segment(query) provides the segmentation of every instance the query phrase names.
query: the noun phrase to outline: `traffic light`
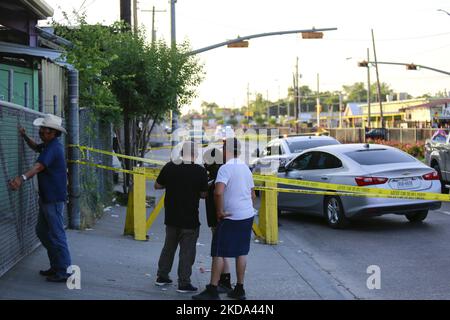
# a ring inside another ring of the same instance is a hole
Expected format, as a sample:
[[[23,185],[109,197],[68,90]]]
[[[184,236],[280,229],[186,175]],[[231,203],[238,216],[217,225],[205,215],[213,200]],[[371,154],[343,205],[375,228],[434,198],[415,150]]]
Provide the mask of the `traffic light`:
[[[302,32],[302,38],[305,39],[322,39],[323,37],[323,32]]]
[[[364,61],[366,60],[359,62],[358,63],[358,67],[368,67],[368,61]]]
[[[237,42],[231,43],[226,46],[229,48],[245,48],[249,46],[249,42],[247,41],[241,41]]]
[[[417,66],[415,64],[411,63],[412,64],[407,64],[406,66],[407,70],[417,70]]]

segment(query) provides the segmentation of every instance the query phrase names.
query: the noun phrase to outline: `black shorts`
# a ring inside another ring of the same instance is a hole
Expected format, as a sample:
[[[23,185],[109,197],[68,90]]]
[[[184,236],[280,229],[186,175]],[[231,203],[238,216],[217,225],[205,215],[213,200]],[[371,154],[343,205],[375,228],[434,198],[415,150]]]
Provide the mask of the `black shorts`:
[[[237,257],[247,255],[250,248],[251,232],[252,234],[253,217],[242,220],[236,220],[224,219],[219,222],[213,236],[211,247],[211,257]]]

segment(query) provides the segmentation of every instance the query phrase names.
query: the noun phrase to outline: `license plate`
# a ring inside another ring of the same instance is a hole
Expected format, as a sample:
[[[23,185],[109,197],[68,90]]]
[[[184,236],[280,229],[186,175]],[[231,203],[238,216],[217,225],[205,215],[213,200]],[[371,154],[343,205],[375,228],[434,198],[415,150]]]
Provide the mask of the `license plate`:
[[[420,182],[417,178],[405,178],[403,179],[393,179],[391,182],[393,183],[393,187],[396,189],[411,189],[416,188],[419,186]]]

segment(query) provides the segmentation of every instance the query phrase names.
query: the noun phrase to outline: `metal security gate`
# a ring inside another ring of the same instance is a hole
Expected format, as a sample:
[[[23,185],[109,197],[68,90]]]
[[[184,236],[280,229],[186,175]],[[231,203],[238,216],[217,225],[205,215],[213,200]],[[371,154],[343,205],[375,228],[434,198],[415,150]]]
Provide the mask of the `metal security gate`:
[[[0,276],[3,274],[22,258],[28,254],[40,244],[35,232],[38,214],[38,186],[36,177],[25,183],[19,191],[11,191],[8,187],[8,180],[28,170],[34,163],[38,155],[28,147],[21,137],[18,131],[19,125],[25,128],[28,136],[32,137],[36,142],[40,141],[38,134],[38,128],[33,126],[33,120],[44,115],[35,111],[16,105],[0,101]],[[64,138],[60,141],[64,144]]]

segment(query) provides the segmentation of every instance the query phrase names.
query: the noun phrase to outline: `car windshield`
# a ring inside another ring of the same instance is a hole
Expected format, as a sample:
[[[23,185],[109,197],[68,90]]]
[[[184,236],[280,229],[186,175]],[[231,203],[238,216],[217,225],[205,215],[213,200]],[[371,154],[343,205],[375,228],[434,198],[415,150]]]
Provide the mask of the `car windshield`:
[[[338,144],[340,143],[336,140],[326,139],[310,139],[306,140],[299,140],[295,141],[295,140],[292,141],[288,140],[286,141],[288,146],[291,153],[298,153],[304,150],[317,147],[328,145],[333,145]]]
[[[395,163],[400,163],[415,162],[416,160],[407,154],[400,151],[393,150],[389,149],[371,149],[367,150],[361,150],[344,153],[353,160],[362,165],[377,165]]]

